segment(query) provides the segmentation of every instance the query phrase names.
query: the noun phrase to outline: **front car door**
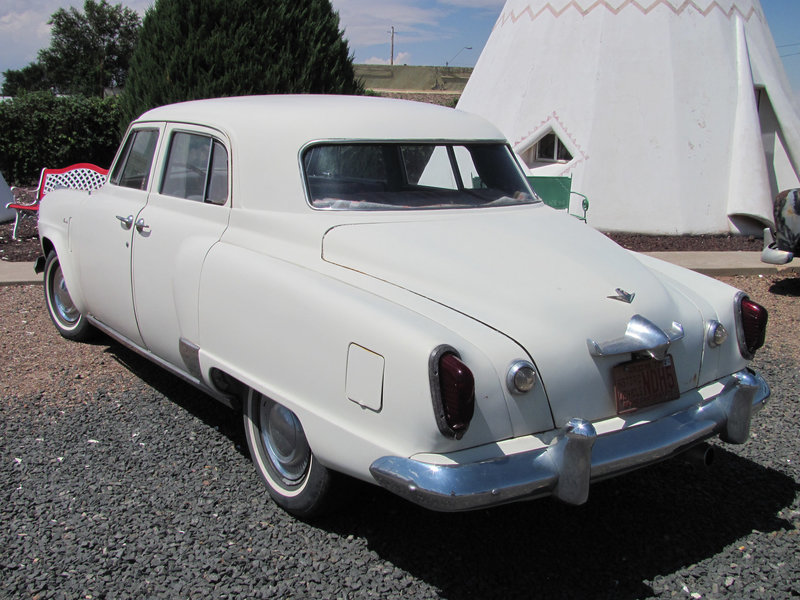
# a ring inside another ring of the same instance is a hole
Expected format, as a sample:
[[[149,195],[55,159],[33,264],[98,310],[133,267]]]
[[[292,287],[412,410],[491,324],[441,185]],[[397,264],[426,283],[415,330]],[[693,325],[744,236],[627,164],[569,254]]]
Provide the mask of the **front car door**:
[[[139,346],[142,342],[135,316],[131,283],[131,261],[135,220],[147,202],[154,160],[164,125],[144,124],[131,128],[112,168],[108,183],[88,197],[80,218],[73,221],[73,233],[70,237],[72,249],[78,256],[81,284],[88,314]]]
[[[185,363],[180,347],[181,338],[191,346],[197,339],[198,288],[203,261],[212,245],[219,240],[228,223],[230,209],[229,142],[222,133],[211,129],[183,124],[167,124],[159,164],[163,165],[157,181],[152,187],[148,202],[134,224],[134,247],[132,269],[134,304],[139,327],[145,347],[154,354],[182,369],[192,371],[192,367]]]

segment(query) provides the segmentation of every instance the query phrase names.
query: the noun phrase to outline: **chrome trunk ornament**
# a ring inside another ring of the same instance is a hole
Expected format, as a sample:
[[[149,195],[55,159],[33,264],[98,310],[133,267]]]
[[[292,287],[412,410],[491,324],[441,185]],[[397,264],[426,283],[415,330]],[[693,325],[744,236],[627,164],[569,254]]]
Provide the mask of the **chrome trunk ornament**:
[[[619,338],[602,342],[598,342],[591,339],[587,340],[589,351],[593,356],[607,356],[643,352],[657,359],[661,359],[665,357],[671,343],[684,338],[684,331],[681,323],[673,322],[669,331],[664,331],[652,322],[636,313],[630,320],[627,326],[625,334]]]
[[[607,298],[621,301],[630,304],[633,300],[635,296],[635,293],[629,293],[624,290],[620,288],[615,288],[616,295],[607,296]]]

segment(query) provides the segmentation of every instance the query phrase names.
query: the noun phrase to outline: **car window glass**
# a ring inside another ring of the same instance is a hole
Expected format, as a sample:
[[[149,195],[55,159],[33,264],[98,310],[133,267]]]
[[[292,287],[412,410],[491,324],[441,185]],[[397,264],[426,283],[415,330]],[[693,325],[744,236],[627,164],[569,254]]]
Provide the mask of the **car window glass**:
[[[158,138],[158,130],[150,129],[132,131],[126,142],[122,152],[112,174],[111,183],[119,186],[143,190],[146,189]]]
[[[453,152],[461,183],[464,189],[472,189],[481,187],[481,181],[474,162],[472,154],[465,146],[454,146]]]
[[[407,173],[419,173],[417,180],[410,179],[409,183],[430,187],[451,190],[458,190],[458,185],[452,167],[448,148],[444,146],[404,146],[402,154]]]
[[[162,194],[195,201],[223,204],[227,201],[228,186],[227,163],[227,152],[223,144],[208,136],[177,131],[172,137],[161,189]]]
[[[510,149],[505,144],[488,142],[476,143],[321,143],[307,148],[303,155],[303,167],[311,205],[316,208],[347,210],[404,210],[442,208],[468,208],[540,202],[532,193]]]
[[[206,201],[214,204],[221,205],[226,203],[228,195],[228,155],[225,146],[220,142],[215,140],[213,146],[210,177]]]

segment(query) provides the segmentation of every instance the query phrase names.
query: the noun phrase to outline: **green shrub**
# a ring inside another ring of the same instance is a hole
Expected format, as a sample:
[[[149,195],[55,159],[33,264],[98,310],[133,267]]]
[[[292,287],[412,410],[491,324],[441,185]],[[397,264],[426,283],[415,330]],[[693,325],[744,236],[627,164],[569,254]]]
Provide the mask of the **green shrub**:
[[[117,98],[101,98],[78,96],[58,97],[49,92],[33,92],[0,102],[0,170],[8,182],[18,185],[31,185],[36,183],[42,168],[59,168],[82,162],[93,163],[105,168],[110,165],[120,140],[120,108]]]

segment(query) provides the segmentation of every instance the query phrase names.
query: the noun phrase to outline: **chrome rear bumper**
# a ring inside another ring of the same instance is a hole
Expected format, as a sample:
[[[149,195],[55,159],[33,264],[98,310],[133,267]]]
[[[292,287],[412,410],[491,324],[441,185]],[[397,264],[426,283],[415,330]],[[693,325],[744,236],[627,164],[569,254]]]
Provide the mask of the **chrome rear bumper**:
[[[593,424],[580,418],[572,419],[548,447],[477,462],[458,464],[431,464],[408,458],[386,456],[373,462],[369,470],[377,482],[390,491],[432,510],[445,511],[469,510],[516,501],[552,495],[570,504],[583,504],[588,498],[590,482],[600,480],[678,455],[693,446],[716,435],[729,443],[744,443],[749,435],[751,415],[763,406],[770,394],[769,387],[761,376],[748,369],[732,375],[718,395],[660,419],[601,435],[597,434]]]

